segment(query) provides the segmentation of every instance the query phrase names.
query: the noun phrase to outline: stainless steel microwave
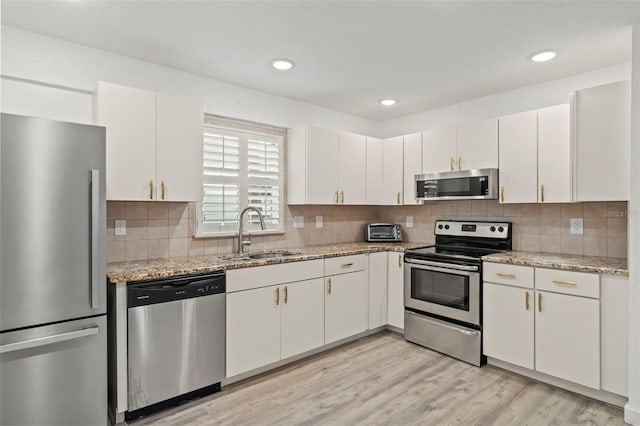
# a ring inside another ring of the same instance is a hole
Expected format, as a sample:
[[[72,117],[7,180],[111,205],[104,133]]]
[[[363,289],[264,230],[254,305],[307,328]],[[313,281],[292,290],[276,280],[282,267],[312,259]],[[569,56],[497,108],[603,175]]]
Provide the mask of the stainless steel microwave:
[[[367,232],[367,241],[372,242],[402,242],[402,231],[399,225],[384,223],[375,223],[367,225],[366,234]]]
[[[498,169],[477,169],[473,170],[416,175],[415,182],[416,199],[424,201],[437,200],[483,199],[498,199]]]

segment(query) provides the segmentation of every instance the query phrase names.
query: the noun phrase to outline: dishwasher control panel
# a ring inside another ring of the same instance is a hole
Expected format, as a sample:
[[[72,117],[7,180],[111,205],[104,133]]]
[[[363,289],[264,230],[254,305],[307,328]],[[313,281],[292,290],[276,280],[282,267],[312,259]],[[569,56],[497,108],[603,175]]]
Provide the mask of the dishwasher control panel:
[[[226,278],[224,272],[211,273],[195,275],[181,276],[159,279],[129,282],[127,286],[127,304],[129,308],[134,307],[198,297],[225,293],[226,289]]]

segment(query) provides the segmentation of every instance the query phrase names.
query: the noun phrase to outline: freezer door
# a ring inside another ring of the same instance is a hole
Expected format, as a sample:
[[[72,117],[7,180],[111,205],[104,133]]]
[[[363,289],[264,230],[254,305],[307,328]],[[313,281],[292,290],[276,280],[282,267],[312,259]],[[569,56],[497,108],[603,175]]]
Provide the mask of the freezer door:
[[[107,402],[107,372],[106,315],[92,318],[0,334],[0,403],[0,425],[108,425]]]
[[[105,233],[106,229],[105,175],[105,129],[101,127],[57,122],[2,113],[1,124],[1,208],[0,323],[2,331],[106,313]]]

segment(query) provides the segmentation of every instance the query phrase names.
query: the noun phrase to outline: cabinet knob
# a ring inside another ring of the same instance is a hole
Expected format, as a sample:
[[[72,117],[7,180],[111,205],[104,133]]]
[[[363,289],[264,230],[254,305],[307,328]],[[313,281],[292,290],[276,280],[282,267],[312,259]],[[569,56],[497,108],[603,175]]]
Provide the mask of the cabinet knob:
[[[397,203],[399,206],[400,202],[400,192],[397,192]]]
[[[529,292],[525,292],[526,295],[525,300],[525,307],[528,312],[530,306],[529,299]]]
[[[335,192],[335,199],[336,205],[339,201],[339,192],[337,189]]]
[[[541,198],[541,202],[544,202],[544,185],[541,185],[540,188]]]
[[[450,171],[454,171],[454,158],[452,155],[450,158]]]
[[[538,312],[542,312],[542,294],[540,293],[538,293]]]
[[[344,192],[342,189],[341,194],[341,203],[344,204]]]
[[[332,289],[332,285],[331,280],[329,277],[327,284],[328,284],[327,288],[327,292],[330,296]]]
[[[153,180],[150,180],[149,185],[149,199],[152,200],[153,198]]]
[[[161,181],[161,199],[164,200],[165,198],[165,182],[163,181]]]
[[[504,202],[504,186],[502,186],[500,192],[501,202]]]
[[[462,158],[460,155],[458,158],[458,169],[459,171],[462,170]]]
[[[284,288],[284,304],[287,304],[288,300],[288,289],[286,285]]]
[[[276,305],[279,305],[280,301],[280,290],[278,286],[275,290],[276,294]]]

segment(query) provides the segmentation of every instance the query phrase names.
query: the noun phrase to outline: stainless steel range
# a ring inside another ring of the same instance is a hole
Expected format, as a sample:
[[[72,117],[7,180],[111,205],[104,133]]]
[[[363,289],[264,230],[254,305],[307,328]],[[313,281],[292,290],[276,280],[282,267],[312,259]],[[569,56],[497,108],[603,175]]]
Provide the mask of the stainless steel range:
[[[435,224],[436,246],[407,250],[405,254],[404,278],[405,328],[405,339],[479,366],[485,362],[482,356],[482,262],[480,258],[486,254],[511,250],[512,246],[512,223],[504,222],[438,220]]]

